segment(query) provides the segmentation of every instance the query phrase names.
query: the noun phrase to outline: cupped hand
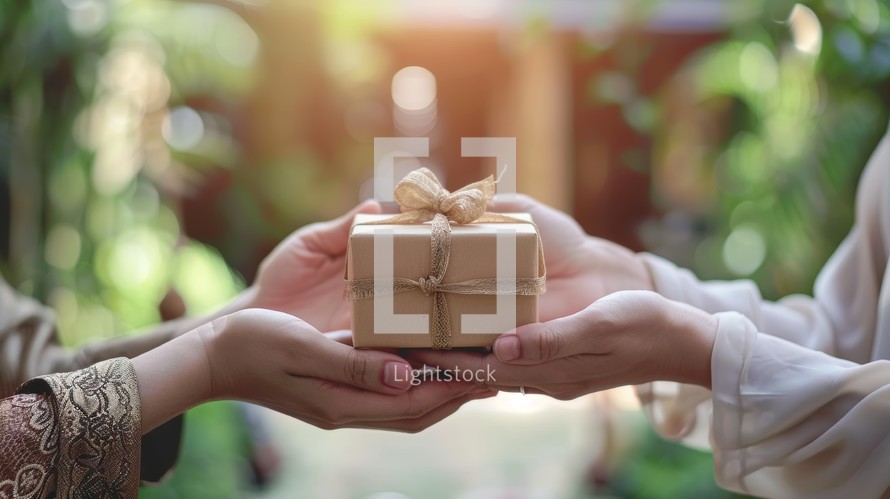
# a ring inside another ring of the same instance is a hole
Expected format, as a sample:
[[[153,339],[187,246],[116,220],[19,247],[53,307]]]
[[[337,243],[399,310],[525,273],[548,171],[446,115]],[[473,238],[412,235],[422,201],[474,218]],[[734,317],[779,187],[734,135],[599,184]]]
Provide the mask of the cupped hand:
[[[494,387],[514,392],[523,386],[528,393],[541,393],[565,400],[613,387],[662,380],[710,386],[710,359],[716,332],[716,318],[690,306],[668,300],[654,293],[645,291],[625,291],[609,295],[576,314],[547,322],[522,326],[512,333],[502,335],[495,342],[492,353],[485,354],[451,351],[418,351],[408,356],[411,361],[428,365],[462,369],[494,369]]]
[[[486,387],[460,382],[427,382],[411,387],[411,367],[404,359],[387,352],[354,349],[323,334],[307,323],[288,314],[262,309],[248,309],[216,320],[210,328],[201,329],[210,371],[210,399],[235,399],[256,403],[326,429],[347,427],[384,429],[411,432],[420,431],[452,414],[468,401],[493,396],[496,392]]]
[[[280,311],[300,317],[319,330],[326,331],[348,328],[350,323],[350,303],[343,298],[343,283],[347,244],[350,230],[355,215],[359,213],[379,213],[381,209],[379,204],[373,201],[366,201],[344,215],[332,221],[311,224],[296,231],[279,244],[261,263],[255,283],[249,292],[253,294],[248,306]]]
[[[517,195],[515,201],[505,201],[496,197],[490,209],[499,212],[527,212],[531,214],[539,230],[543,245],[547,270],[547,292],[540,297],[539,311],[541,321],[547,321],[576,313],[600,298],[616,291],[627,290],[651,290],[653,286],[649,273],[642,261],[630,250],[612,242],[587,235],[578,223],[568,215],[527,196]]]

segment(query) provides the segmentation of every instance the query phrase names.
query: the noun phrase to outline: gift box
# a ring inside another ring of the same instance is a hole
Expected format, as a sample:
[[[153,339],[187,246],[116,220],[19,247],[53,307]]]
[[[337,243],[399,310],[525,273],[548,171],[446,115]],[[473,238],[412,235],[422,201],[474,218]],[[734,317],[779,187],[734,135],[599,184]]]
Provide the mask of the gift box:
[[[360,348],[422,348],[489,347],[503,330],[483,330],[463,331],[466,314],[496,314],[498,293],[503,294],[503,284],[497,292],[498,233],[515,232],[515,276],[509,294],[515,295],[515,326],[538,322],[538,294],[543,292],[544,270],[539,235],[529,214],[510,214],[481,217],[479,221],[463,224],[451,224],[440,214],[436,220],[420,223],[407,223],[387,215],[360,215],[356,216],[351,232],[347,252],[347,294],[353,301],[353,344]],[[388,331],[375,324],[375,300],[391,289],[393,314],[427,314],[428,320],[417,331],[405,332]],[[393,279],[378,276],[375,281],[375,237],[391,238]],[[442,275],[435,275],[440,271],[443,258],[446,262]]]

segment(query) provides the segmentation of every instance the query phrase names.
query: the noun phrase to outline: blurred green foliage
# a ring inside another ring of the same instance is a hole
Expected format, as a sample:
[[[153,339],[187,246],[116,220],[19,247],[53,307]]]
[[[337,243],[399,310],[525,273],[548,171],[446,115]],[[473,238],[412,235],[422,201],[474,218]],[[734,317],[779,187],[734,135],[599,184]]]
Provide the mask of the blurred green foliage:
[[[258,41],[246,22],[226,8],[208,4],[187,4],[163,0],[37,0],[29,1],[1,0],[0,9],[0,185],[12,214],[0,269],[6,279],[23,292],[51,305],[56,310],[61,340],[70,345],[131,332],[161,320],[162,301],[173,289],[186,308],[172,306],[172,314],[209,312],[228,300],[244,286],[215,249],[182,237],[177,202],[208,168],[229,168],[240,154],[225,118],[215,113],[189,108],[189,99],[198,98],[222,102],[236,100],[249,88]],[[155,497],[238,497],[244,445],[232,404],[214,404],[191,413],[184,438],[187,447],[180,458],[180,478],[151,491]]]
[[[708,236],[686,253],[695,256],[686,263],[706,278],[752,277],[767,297],[774,298],[796,292],[810,293],[815,275],[853,224],[855,186],[866,160],[886,130],[890,107],[890,8],[885,0],[821,0],[804,2],[774,1],[745,2],[747,13],[734,23],[727,39],[708,47],[689,61],[684,69],[691,78],[693,99],[701,105],[723,108],[729,124],[720,140],[691,146],[701,147],[705,174],[712,176],[716,188],[715,209],[702,217]],[[669,131],[686,127],[681,114],[655,131],[676,139]]]
[[[628,458],[610,480],[608,493],[614,497],[658,499],[670,499],[682,497],[695,498],[719,498],[742,497],[720,489],[715,482],[711,453],[694,450],[668,442],[654,433],[650,426],[645,425],[640,443],[628,454]]]
[[[9,252],[1,266],[5,276],[22,291],[56,307],[62,339],[72,345],[158,323],[160,302],[171,289],[178,291],[190,313],[205,312],[232,297],[243,285],[214,249],[181,238],[176,200],[199,181],[202,169],[228,167],[240,156],[223,117],[186,106],[192,96],[232,101],[249,88],[251,59],[257,47],[232,46],[232,34],[251,30],[237,15],[219,6],[160,1],[72,0],[37,0],[33,2],[3,1],[0,70],[1,139],[10,152],[2,156],[0,178],[9,188],[12,212]]]
[[[890,93],[890,10],[886,2],[824,0],[798,4],[788,1],[763,2],[762,14],[735,26],[729,39],[709,48],[690,63],[700,100],[725,99],[731,101],[729,134],[711,153],[718,185],[718,206],[711,219],[717,238],[723,238],[722,258],[706,257],[696,262],[703,274],[727,277],[726,271],[703,262],[723,262],[730,276],[751,276],[767,296],[774,297],[794,292],[810,292],[815,275],[849,229],[853,218],[855,189],[859,173],[886,128]]]
[[[693,268],[701,278],[752,278],[768,299],[797,292],[810,293],[816,274],[852,226],[857,180],[871,152],[886,131],[890,108],[890,8],[885,0],[813,0],[800,3],[788,0],[736,2],[737,16],[727,36],[692,56],[680,71],[681,85],[690,83],[691,107],[669,115],[671,95],[661,95],[661,111],[645,120],[633,119],[637,108],[649,109],[647,97],[611,100],[623,103],[625,119],[633,128],[653,137],[659,149],[667,141],[681,141],[678,147],[695,148],[701,164],[669,164],[669,168],[701,169],[693,173],[711,180],[715,194],[705,209],[674,206],[662,200],[663,209],[690,221],[692,236],[673,243],[667,251],[677,263]],[[712,456],[663,441],[647,428],[643,440],[610,481],[610,492],[621,497],[725,497],[733,495],[714,487]],[[634,75],[619,72],[591,83],[620,93]],[[723,124],[718,140],[702,141],[715,131],[693,134],[693,142],[683,143],[685,129],[709,126],[715,122]],[[716,120],[700,120],[693,108],[719,114]],[[664,233],[675,229],[670,217],[663,219]],[[664,188],[653,175],[655,193]],[[627,64],[631,73],[639,64]]]
[[[244,483],[249,480],[248,473],[250,467],[246,450],[249,446],[246,442],[248,436],[244,428],[244,422],[236,404],[221,402],[216,402],[197,407],[189,412],[176,471],[160,485],[141,488],[139,496],[144,499],[177,499],[200,498],[229,499],[243,497]]]

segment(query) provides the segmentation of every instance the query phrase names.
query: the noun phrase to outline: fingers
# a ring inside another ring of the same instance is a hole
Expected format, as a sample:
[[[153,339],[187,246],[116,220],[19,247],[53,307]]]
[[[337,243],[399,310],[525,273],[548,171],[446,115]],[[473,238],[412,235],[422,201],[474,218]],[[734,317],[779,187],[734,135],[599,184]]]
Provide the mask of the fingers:
[[[408,362],[394,354],[372,350],[360,350],[336,341],[324,335],[316,335],[307,346],[311,353],[304,356],[306,360],[304,366],[298,366],[300,371],[296,375],[313,377],[385,394],[399,394],[411,388],[412,371]]]
[[[577,288],[585,286],[572,279],[547,279],[547,292],[540,296],[538,306],[540,322],[547,322],[575,314],[587,307],[590,301],[596,297],[592,292],[589,297],[583,296],[584,290]],[[573,296],[578,299],[566,299]]]
[[[443,420],[456,412],[469,401],[490,398],[497,395],[497,391],[489,390],[474,390],[467,394],[443,403],[417,418],[407,418],[388,420],[358,420],[339,425],[335,425],[321,419],[302,417],[303,420],[323,429],[334,429],[342,427],[372,429],[410,433],[417,433]]]
[[[590,328],[586,327],[585,310],[571,316],[542,323],[531,324],[519,327],[514,333],[504,334],[497,338],[493,346],[494,356],[503,363],[525,365],[544,363],[563,358],[586,353],[586,346],[590,337]]]
[[[494,386],[497,390],[503,392],[518,393],[522,393],[525,395],[529,395],[533,394],[538,395],[548,395],[550,394],[541,389],[529,386],[522,386],[520,389],[520,386]]]
[[[491,398],[497,395],[497,391],[493,390],[475,390],[469,394],[447,402],[433,409],[419,418],[390,421],[366,422],[356,424],[355,427],[412,433],[418,433],[438,423],[457,412],[463,405],[470,401]]]
[[[546,365],[513,365],[500,362],[493,354],[480,354],[467,352],[449,351],[420,350],[410,353],[408,359],[415,365],[422,363],[428,366],[438,367],[445,371],[453,373],[472,373],[491,372],[490,376],[480,377],[477,381],[493,389],[504,390],[508,387],[514,387],[517,392],[519,386],[525,387],[527,393],[545,393],[550,386],[566,383],[571,380],[573,365],[579,362],[579,358],[565,359],[557,359]]]
[[[356,215],[360,213],[367,214],[381,213],[382,208],[375,200],[368,200],[361,203],[345,214],[331,221],[312,224],[298,231],[307,250],[330,255],[339,255],[345,252],[351,226]]]
[[[509,201],[505,195],[496,195],[489,205],[489,210],[495,212],[527,212],[531,211],[537,206],[543,207],[544,205],[535,199],[523,194],[517,194]]]
[[[582,232],[584,231],[569,215],[534,198],[523,194],[515,194],[512,200],[503,195],[496,195],[489,205],[489,210],[495,212],[529,212],[535,217],[536,221],[551,220],[549,219],[559,220],[570,223],[572,227]]]
[[[516,195],[514,200],[507,201],[497,195],[490,205],[490,211],[499,212],[529,212],[540,229],[546,252],[548,243],[555,245],[546,256],[549,258],[555,254],[561,259],[569,254],[562,254],[562,248],[575,248],[584,242],[586,235],[584,230],[572,217],[565,213],[528,196],[522,195]]]
[[[324,333],[325,336],[332,340],[347,346],[353,346],[353,341],[352,332],[349,330],[338,330]],[[375,350],[390,353],[394,355],[398,355],[398,349],[392,348],[375,348]],[[347,316],[347,323],[349,318]]]
[[[446,403],[467,396],[490,392],[490,388],[470,383],[448,382],[432,382],[422,383],[403,393],[396,395],[385,395],[365,391],[344,385],[335,385],[312,380],[318,384],[314,388],[317,403],[320,408],[319,418],[335,425],[342,426],[358,421],[388,421],[420,418]]]
[[[517,385],[526,384],[528,373],[524,372],[516,366],[511,366],[501,362],[491,354],[456,351],[428,350],[418,350],[410,353],[407,357],[415,366],[423,365],[427,367],[438,368],[442,371],[437,374],[435,379],[450,379],[469,380],[484,385]]]

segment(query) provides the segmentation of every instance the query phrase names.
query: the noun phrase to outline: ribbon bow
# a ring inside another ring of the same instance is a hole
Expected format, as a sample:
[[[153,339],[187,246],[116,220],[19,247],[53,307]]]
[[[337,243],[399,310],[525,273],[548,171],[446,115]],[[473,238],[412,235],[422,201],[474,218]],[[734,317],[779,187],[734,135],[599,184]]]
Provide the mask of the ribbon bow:
[[[491,176],[468,185],[452,193],[445,189],[432,171],[426,168],[420,168],[409,173],[395,186],[394,199],[400,206],[402,213],[380,223],[393,224],[412,223],[423,223],[434,219],[436,215],[442,215],[449,221],[459,224],[469,224],[487,217],[486,209],[495,194],[497,181]],[[517,220],[510,218],[511,223]]]
[[[394,197],[402,210],[401,214],[382,220],[364,223],[369,225],[398,224],[418,224],[432,221],[431,234],[431,275],[419,279],[397,278],[389,280],[371,279],[359,279],[347,281],[346,296],[352,300],[367,299],[384,294],[390,288],[393,294],[419,289],[424,295],[433,297],[432,330],[432,345],[434,349],[451,349],[452,333],[445,293],[461,294],[492,295],[502,294],[539,295],[546,291],[545,283],[546,275],[540,238],[538,246],[539,270],[538,277],[512,279],[507,284],[496,278],[476,279],[453,283],[442,283],[449,261],[451,246],[451,223],[466,224],[475,222],[492,223],[527,223],[531,222],[500,214],[485,212],[495,193],[497,182],[492,175],[453,192],[446,191],[433,172],[426,168],[420,168],[409,173],[395,186]]]

